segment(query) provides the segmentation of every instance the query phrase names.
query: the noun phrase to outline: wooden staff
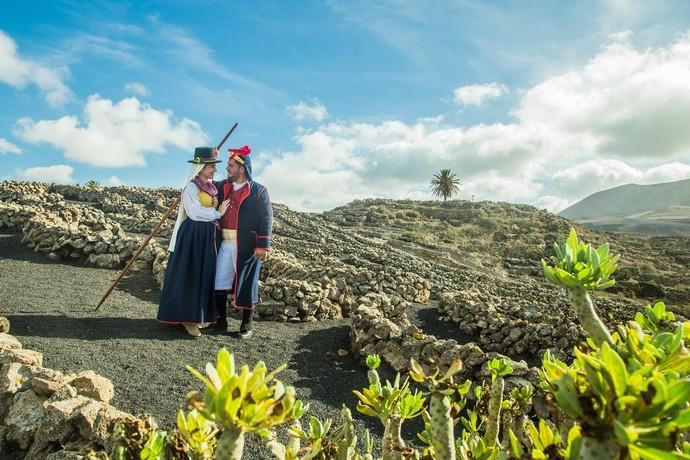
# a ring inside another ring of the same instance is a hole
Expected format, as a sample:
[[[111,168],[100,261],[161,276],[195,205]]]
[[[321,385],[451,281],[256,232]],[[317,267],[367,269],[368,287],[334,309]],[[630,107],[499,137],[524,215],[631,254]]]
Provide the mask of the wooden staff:
[[[100,307],[113,291],[133,264],[138,258],[152,238],[156,235],[171,214],[181,201],[181,193],[171,205],[161,220],[134,254],[115,281],[105,293],[94,311],[98,311]],[[236,122],[217,146],[215,150],[220,150],[220,149],[238,125]]]

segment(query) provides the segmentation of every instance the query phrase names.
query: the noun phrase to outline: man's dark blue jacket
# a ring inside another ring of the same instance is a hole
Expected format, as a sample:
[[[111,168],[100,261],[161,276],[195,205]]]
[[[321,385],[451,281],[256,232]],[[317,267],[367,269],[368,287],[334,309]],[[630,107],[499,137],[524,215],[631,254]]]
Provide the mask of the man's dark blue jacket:
[[[273,220],[273,214],[267,187],[249,179],[248,186],[248,192],[243,193],[237,212],[237,246],[238,250],[235,274],[234,287],[235,306],[244,309],[253,309],[258,301],[258,285],[261,266],[261,261],[253,255],[256,248],[270,249]],[[218,190],[218,202],[221,203],[225,198],[230,196],[233,184],[227,180],[214,183]],[[217,244],[219,248],[222,241],[222,232],[218,232]]]

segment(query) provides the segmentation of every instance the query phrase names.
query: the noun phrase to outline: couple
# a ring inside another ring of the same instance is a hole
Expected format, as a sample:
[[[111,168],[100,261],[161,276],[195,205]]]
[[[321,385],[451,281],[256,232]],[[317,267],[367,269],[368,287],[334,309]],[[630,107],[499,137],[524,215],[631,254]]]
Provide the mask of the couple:
[[[237,149],[227,149],[230,153],[226,169],[228,179],[218,182],[213,181],[218,161],[218,150],[212,147],[200,147],[196,149],[182,194],[180,209],[169,247],[170,252],[157,317],[158,321],[184,326],[188,334],[196,338],[201,336],[200,328],[211,323],[214,329],[227,331],[227,296],[232,293],[233,307],[242,310],[242,320],[239,333],[239,338],[248,338],[253,334],[252,323],[255,306],[258,301],[258,284],[261,265],[270,247],[273,215],[267,188],[252,180],[251,150],[247,145]]]

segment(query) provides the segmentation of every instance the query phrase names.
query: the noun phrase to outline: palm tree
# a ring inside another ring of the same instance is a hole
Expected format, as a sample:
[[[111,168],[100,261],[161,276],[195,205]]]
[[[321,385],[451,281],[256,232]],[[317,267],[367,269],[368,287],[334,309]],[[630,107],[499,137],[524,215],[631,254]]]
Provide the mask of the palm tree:
[[[96,189],[100,188],[100,183],[94,180],[90,180],[84,185],[88,188],[92,189]]]
[[[459,192],[460,181],[456,178],[456,174],[449,169],[443,169],[434,175],[431,181],[431,187],[433,196],[440,197],[445,201],[453,195]]]

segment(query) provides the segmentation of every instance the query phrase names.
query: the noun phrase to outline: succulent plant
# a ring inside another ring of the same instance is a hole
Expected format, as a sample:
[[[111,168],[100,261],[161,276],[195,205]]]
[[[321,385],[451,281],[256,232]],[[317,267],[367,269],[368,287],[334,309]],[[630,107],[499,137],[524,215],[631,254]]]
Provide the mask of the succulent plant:
[[[486,423],[487,423],[484,439],[489,447],[494,447],[499,445],[499,434],[504,387],[504,381],[503,377],[512,373],[512,368],[509,362],[504,358],[494,358],[487,363],[487,367],[491,375],[492,384],[490,392],[489,409]]]
[[[568,240],[561,246],[554,242],[554,254],[551,258],[552,265],[548,265],[542,258],[542,264],[546,279],[553,284],[565,287],[569,298],[580,323],[587,334],[597,346],[604,342],[613,343],[610,333],[598,316],[595,311],[588,291],[605,289],[615,284],[615,280],[610,277],[616,269],[618,256],[610,257],[608,244],[603,244],[595,249],[590,245],[578,240],[575,230],[571,228]]]
[[[187,365],[188,370],[205,384],[206,388],[203,399],[204,407],[198,410],[205,417],[221,425],[222,431],[216,450],[216,457],[226,459],[240,459],[244,448],[244,434],[251,431],[263,437],[269,436],[273,427],[298,419],[303,415],[307,408],[301,401],[297,400],[294,387],[284,385],[274,377],[287,366],[283,365],[268,374],[265,364],[260,360],[251,371],[246,364],[238,370],[235,365],[233,353],[222,347],[218,352],[216,366],[208,363],[206,367],[207,377]]]
[[[454,423],[451,414],[451,395],[457,391],[455,387],[454,376],[462,370],[462,363],[457,360],[453,362],[444,375],[439,378],[439,371],[437,370],[430,374],[425,373],[421,365],[412,359],[410,365],[410,375],[417,383],[422,383],[429,388],[430,397],[429,410],[427,417],[428,423],[428,439],[431,445],[431,453],[435,459],[455,459]]]
[[[529,446],[529,441],[526,437],[525,430],[529,421],[527,415],[534,391],[531,387],[525,386],[519,386],[511,390],[507,399],[503,401],[502,411],[502,415],[501,419],[505,436],[503,440],[503,445],[504,449],[509,450],[512,444],[512,437],[523,446]]]
[[[193,409],[185,416],[184,412],[180,410],[177,415],[177,428],[188,444],[194,460],[204,460],[211,459],[216,445],[218,429],[216,423],[206,417],[196,409]]]
[[[533,421],[528,421],[527,428],[532,447],[531,454],[532,459],[547,459],[566,458],[566,452],[563,441],[560,436],[558,430],[554,429],[552,425],[541,418],[536,426]]]
[[[675,319],[672,313],[667,312],[663,303],[648,307],[625,326],[619,326],[617,332],[611,335],[594,311],[587,290],[607,288],[615,283],[611,276],[615,270],[618,257],[609,257],[607,244],[601,245],[596,250],[578,240],[573,229],[564,246],[554,245],[553,267],[542,261],[546,278],[556,284],[565,286],[582,325],[591,338],[589,351],[575,349],[575,360],[568,366],[548,352],[544,354],[542,375],[545,390],[551,393],[562,411],[577,423],[569,432],[568,451],[571,458],[684,458],[681,434],[690,429],[690,354],[684,343],[690,336],[690,323],[678,324],[673,332],[665,331]]]
[[[690,356],[684,342],[688,337],[687,324],[679,325],[674,333],[662,332],[651,334],[644,330],[640,322],[634,321],[614,335],[614,347],[604,342],[600,348],[585,352],[575,349],[576,357],[571,365],[567,365],[546,352],[543,361],[543,376],[546,386],[564,412],[575,420],[580,429],[579,458],[618,458],[628,454],[634,458],[680,458],[679,435],[690,429]],[[642,324],[653,324],[665,309],[657,305],[656,310],[649,308]],[[659,457],[661,451],[674,452]]]
[[[110,456],[113,460],[127,460],[139,457],[141,452],[153,433],[157,431],[157,425],[152,417],[148,416],[131,420],[123,420],[116,423],[113,428],[112,437],[113,443]]]
[[[370,386],[360,391],[354,390],[353,392],[359,399],[356,409],[362,414],[378,418],[384,427],[383,445],[382,449],[384,459],[401,458],[406,451],[406,446],[401,436],[401,428],[404,421],[421,415],[425,401],[423,393],[416,391],[411,391],[408,378],[401,382],[401,377],[399,372],[392,383],[388,381],[382,386],[377,370],[381,362],[379,355],[370,355],[366,361],[369,368],[368,374]]]
[[[331,420],[321,421],[315,417],[310,418],[308,431],[303,430],[299,420],[295,421],[288,431],[290,438],[288,444],[284,445],[274,439],[268,445],[275,456],[280,460],[327,460],[331,459],[340,460],[372,460],[371,453],[373,445],[368,429],[365,433],[365,454],[360,454],[357,450],[357,438],[354,428],[354,423],[351,412],[347,407],[343,406],[341,413],[344,423],[335,429],[331,429]],[[303,442],[305,447],[300,447]]]
[[[151,433],[140,454],[140,460],[165,460],[166,432],[164,431],[156,430]]]

